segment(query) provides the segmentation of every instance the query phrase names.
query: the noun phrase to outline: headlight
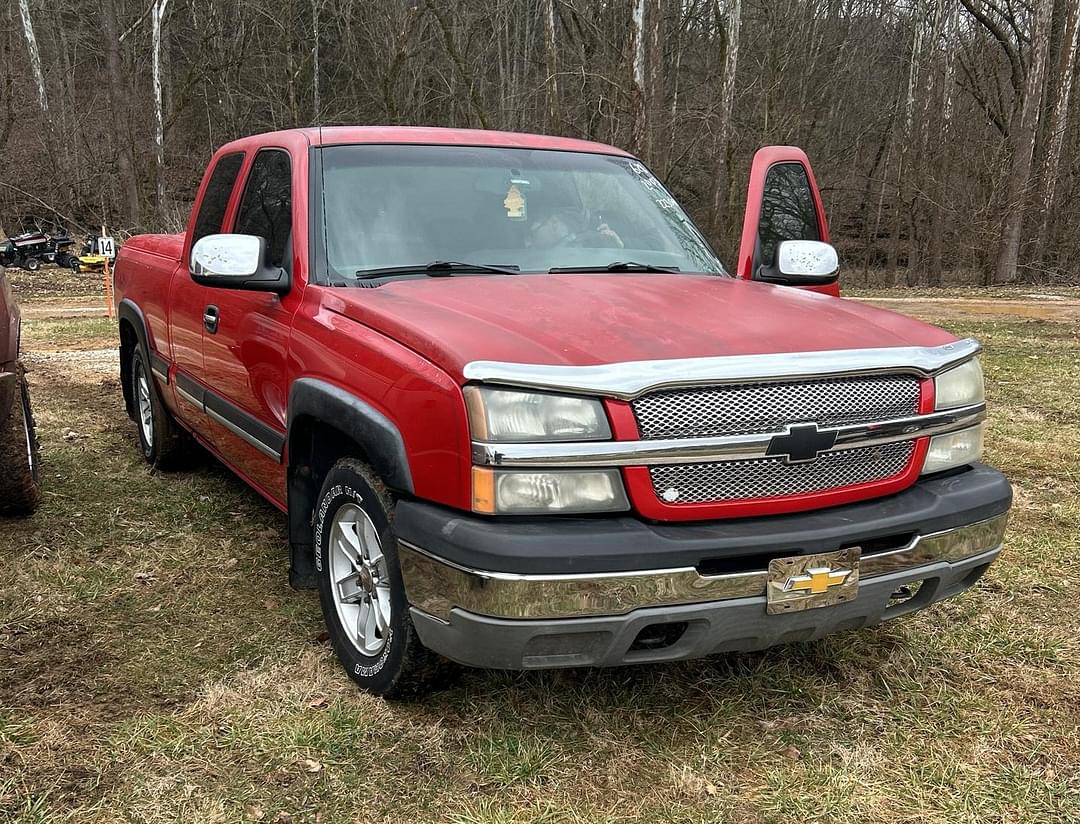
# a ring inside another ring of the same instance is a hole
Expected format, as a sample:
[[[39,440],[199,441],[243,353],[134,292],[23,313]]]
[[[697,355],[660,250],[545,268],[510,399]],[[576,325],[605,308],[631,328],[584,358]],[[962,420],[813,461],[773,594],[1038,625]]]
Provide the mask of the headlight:
[[[464,390],[473,437],[479,440],[490,442],[573,441],[611,439],[611,431],[600,400],[523,391],[471,386]]]
[[[935,409],[940,410],[954,408],[983,402],[985,398],[983,374],[978,358],[972,358],[964,363],[935,377]]]
[[[585,470],[505,471],[477,467],[473,469],[473,511],[488,514],[564,514],[625,511],[629,506],[619,471],[614,469]]]
[[[922,472],[927,474],[969,464],[981,458],[983,447],[984,424],[956,432],[934,436],[931,440]]]

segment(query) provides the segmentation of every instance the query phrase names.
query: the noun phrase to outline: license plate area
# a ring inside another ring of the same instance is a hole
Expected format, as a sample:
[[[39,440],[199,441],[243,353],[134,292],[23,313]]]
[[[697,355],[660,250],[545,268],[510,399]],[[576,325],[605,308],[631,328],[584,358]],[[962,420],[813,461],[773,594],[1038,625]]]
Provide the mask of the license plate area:
[[[769,562],[767,589],[767,614],[779,614],[835,605],[854,599],[858,592],[860,548],[855,547],[833,552],[773,559]]]

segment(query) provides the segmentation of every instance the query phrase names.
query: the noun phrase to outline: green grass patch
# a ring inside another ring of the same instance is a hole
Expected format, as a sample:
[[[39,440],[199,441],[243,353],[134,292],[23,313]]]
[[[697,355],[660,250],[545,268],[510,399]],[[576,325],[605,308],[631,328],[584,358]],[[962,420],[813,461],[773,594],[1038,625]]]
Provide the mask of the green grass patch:
[[[1080,333],[1068,324],[1027,321],[950,323],[954,331],[983,341],[991,411],[988,457],[1014,479],[1017,497],[1006,552],[971,592],[906,619],[801,645],[667,666],[540,673],[469,672],[460,684],[419,704],[387,703],[356,691],[320,638],[321,615],[315,594],[288,589],[284,518],[226,471],[209,461],[179,474],[151,472],[138,457],[115,375],[80,361],[33,357],[34,346],[104,337],[113,328],[102,319],[27,322],[25,332],[43,448],[47,501],[34,518],[0,522],[0,819],[16,821],[273,821],[283,812],[296,821],[612,822],[1080,821],[1080,626],[1073,593],[1080,542],[1080,412]]]

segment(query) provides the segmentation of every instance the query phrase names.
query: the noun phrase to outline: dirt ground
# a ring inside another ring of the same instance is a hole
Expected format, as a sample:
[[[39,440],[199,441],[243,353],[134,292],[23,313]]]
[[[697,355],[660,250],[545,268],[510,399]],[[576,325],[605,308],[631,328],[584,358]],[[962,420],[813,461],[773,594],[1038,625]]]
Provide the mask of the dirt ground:
[[[33,519],[0,521],[0,821],[130,821],[771,822],[1080,821],[1080,619],[1073,594],[1080,543],[1080,411],[1080,293],[1064,291],[1045,296],[859,294],[856,298],[927,319],[983,341],[991,417],[986,459],[1008,473],[1017,492],[1006,552],[972,591],[930,610],[871,629],[755,654],[731,655],[671,666],[523,674],[471,672],[456,686],[417,704],[390,704],[355,691],[324,643],[317,597],[287,587],[284,522],[278,513],[212,460],[183,473],[151,473],[141,461],[120,399],[115,327],[94,297],[71,289],[24,300],[24,346],[43,449],[46,503]]]

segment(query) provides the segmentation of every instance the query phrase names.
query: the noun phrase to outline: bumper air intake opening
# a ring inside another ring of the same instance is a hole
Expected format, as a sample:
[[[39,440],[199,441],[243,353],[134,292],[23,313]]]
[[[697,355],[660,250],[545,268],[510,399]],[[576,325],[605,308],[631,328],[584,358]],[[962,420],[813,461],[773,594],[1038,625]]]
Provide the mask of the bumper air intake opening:
[[[916,597],[924,582],[920,581],[916,581],[900,586],[890,597],[887,604],[887,608],[892,608],[906,603]]]
[[[682,620],[682,622],[650,624],[640,631],[629,648],[630,652],[643,650],[650,651],[657,650],[672,646],[680,640],[686,631],[688,623]]]

